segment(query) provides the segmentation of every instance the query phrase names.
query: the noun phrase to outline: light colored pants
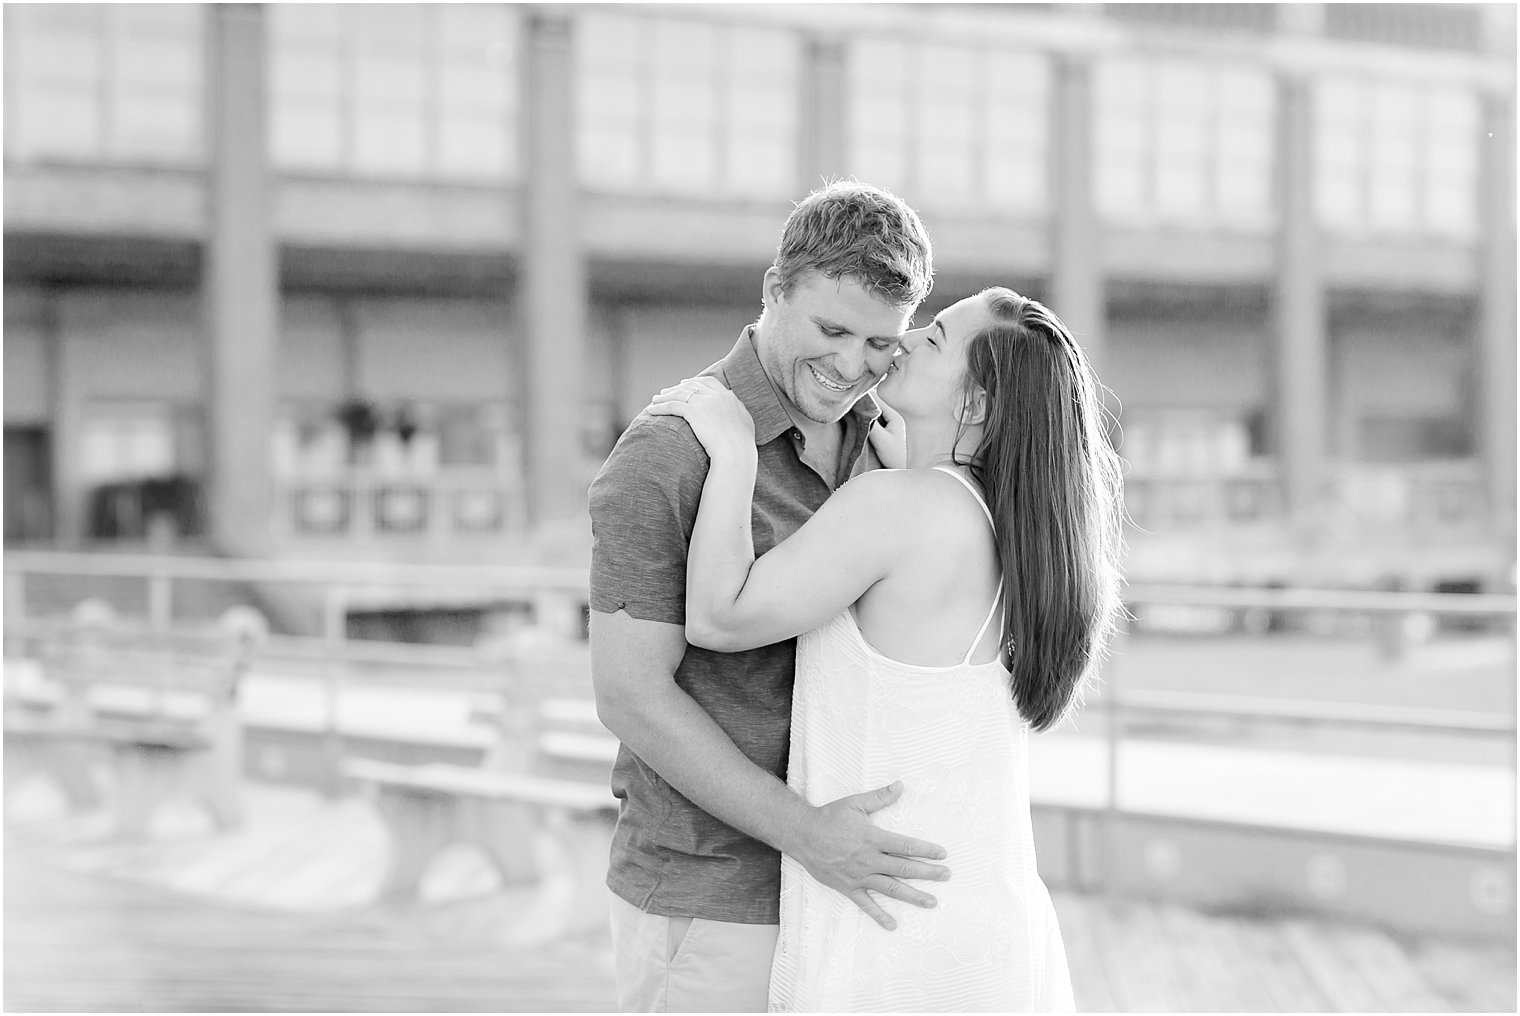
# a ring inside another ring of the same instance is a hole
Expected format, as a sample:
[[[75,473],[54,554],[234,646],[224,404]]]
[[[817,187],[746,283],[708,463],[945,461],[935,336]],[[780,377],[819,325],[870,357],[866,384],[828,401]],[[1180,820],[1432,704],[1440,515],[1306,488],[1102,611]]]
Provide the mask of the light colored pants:
[[[672,918],[646,913],[613,894],[611,922],[619,1012],[766,1012],[770,972],[779,929],[778,925],[751,925],[692,918]]]

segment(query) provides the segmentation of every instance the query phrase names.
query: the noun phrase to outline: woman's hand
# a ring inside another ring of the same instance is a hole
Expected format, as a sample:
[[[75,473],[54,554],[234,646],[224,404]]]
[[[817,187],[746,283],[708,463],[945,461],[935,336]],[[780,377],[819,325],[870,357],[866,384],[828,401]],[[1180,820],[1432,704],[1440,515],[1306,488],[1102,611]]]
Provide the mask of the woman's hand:
[[[653,415],[674,415],[685,419],[711,458],[725,460],[756,457],[754,422],[748,410],[739,399],[716,378],[704,376],[685,380],[658,393],[646,411]]]
[[[907,462],[906,427],[903,418],[877,396],[876,400],[882,411],[877,423],[871,427],[868,436],[873,449],[884,468],[895,469],[906,468]]]

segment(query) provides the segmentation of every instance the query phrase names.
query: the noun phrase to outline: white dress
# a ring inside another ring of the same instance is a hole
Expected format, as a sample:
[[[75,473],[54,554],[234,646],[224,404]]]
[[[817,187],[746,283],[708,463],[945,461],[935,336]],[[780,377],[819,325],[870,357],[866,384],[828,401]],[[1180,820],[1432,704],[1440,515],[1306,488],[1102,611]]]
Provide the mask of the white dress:
[[[883,930],[846,897],[816,881],[798,863],[783,855],[779,937],[771,975],[769,1009],[774,1012],[898,1011],[1071,1011],[1074,1006],[1065,952],[1050,895],[1036,872],[1027,783],[1027,725],[1011,702],[1008,671],[997,661],[976,665],[969,659],[998,610],[997,600],[962,663],[947,667],[912,666],[884,657],[866,642],[850,609],[798,639],[788,784],[815,806],[902,780],[906,790],[896,803],[872,815],[878,826],[940,844],[947,848],[951,881],[913,883],[939,898],[938,907],[925,909],[877,896],[898,922],[896,931]],[[969,488],[987,510],[977,490],[958,473],[945,469]]]

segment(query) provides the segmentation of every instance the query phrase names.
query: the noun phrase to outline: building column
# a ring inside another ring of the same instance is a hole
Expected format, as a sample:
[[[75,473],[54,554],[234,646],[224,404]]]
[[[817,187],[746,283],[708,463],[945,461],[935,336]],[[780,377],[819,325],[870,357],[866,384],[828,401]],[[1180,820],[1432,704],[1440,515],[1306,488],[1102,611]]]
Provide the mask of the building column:
[[[226,4],[207,7],[209,39],[206,67],[209,233],[204,250],[202,293],[209,344],[206,418],[209,424],[208,498],[211,532],[227,549],[246,554],[260,553],[270,540],[272,418],[276,395],[274,377],[280,293],[266,147],[264,15],[260,4]]]
[[[585,396],[584,335],[589,297],[586,268],[578,233],[579,186],[576,169],[575,88],[572,13],[562,4],[529,7],[525,13],[524,130],[523,242],[520,259],[524,327],[522,392],[525,481],[530,524],[535,527],[585,513],[587,483],[582,435]]]
[[[1476,364],[1479,378],[1478,444],[1485,478],[1490,531],[1503,540],[1512,561],[1515,550],[1516,498],[1516,367],[1516,166],[1516,107],[1513,89],[1484,95],[1480,131],[1480,190],[1476,205],[1482,232],[1479,245],[1479,304]],[[1494,56],[1507,58],[1512,67],[1515,53],[1515,8],[1511,5],[1485,4],[1486,36],[1496,45]]]
[[[848,99],[846,82],[847,56],[844,43],[835,37],[813,36],[806,40],[803,52],[803,68],[800,93],[798,160],[801,180],[799,195],[816,189],[826,180],[844,176],[847,164]]]
[[[85,386],[87,350],[80,348],[80,339],[68,336],[61,326],[60,291],[44,288],[41,300],[41,329],[47,355],[51,474],[54,521],[54,542],[61,547],[76,548],[85,542],[88,525],[87,491],[81,473],[84,446],[83,427],[86,393]]]
[[[1053,60],[1048,175],[1053,213],[1051,221],[1052,269],[1046,303],[1066,325],[1086,352],[1101,380],[1104,375],[1107,316],[1104,267],[1102,260],[1100,228],[1093,195],[1093,93],[1090,60],[1075,54],[1062,54]]]
[[[1278,81],[1277,202],[1279,215],[1274,317],[1274,398],[1272,410],[1273,450],[1279,463],[1287,520],[1294,531],[1313,531],[1327,476],[1327,335],[1325,298],[1314,197],[1312,80],[1284,71]]]

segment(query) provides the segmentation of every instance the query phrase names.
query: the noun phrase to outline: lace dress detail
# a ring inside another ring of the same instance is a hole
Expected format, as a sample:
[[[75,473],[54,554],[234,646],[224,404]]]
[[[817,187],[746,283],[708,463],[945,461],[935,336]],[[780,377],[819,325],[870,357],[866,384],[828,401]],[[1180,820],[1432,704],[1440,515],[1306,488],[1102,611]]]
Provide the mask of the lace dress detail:
[[[770,983],[770,1011],[1072,1011],[1073,1001],[1064,947],[1050,897],[1036,871],[1027,784],[1027,729],[1008,693],[1009,674],[999,661],[970,664],[980,633],[963,663],[943,668],[912,665],[888,659],[868,644],[849,609],[798,640],[788,784],[816,806],[901,779],[906,789],[897,802],[872,816],[880,827],[942,844],[949,850],[950,882],[919,884],[940,899],[937,908],[925,909],[877,897],[898,922],[896,931],[884,931],[848,899],[811,878],[800,864],[783,855],[780,930]]]

